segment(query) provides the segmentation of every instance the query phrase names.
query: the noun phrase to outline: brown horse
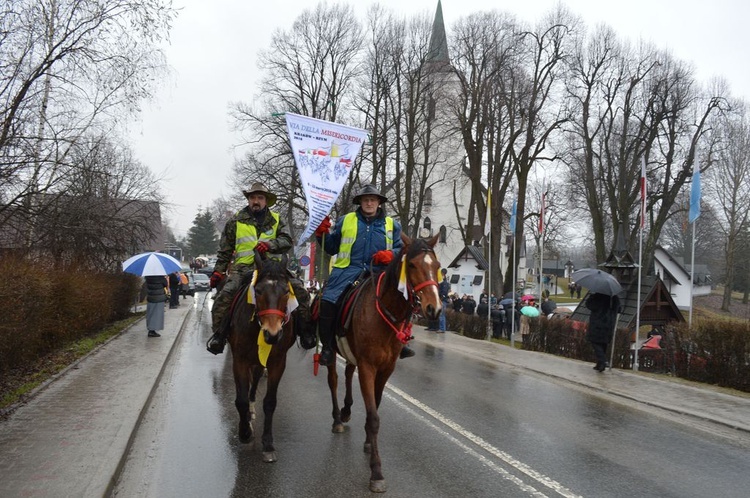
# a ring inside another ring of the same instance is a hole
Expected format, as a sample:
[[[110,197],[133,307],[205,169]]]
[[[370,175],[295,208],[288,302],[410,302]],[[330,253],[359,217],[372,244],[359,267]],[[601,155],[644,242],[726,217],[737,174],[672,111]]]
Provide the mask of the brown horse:
[[[370,278],[362,283],[361,294],[351,309],[351,324],[346,331],[346,341],[351,352],[345,369],[346,389],[343,409],[339,410],[337,394],[338,377],[335,362],[328,367],[328,382],[333,402],[333,433],[344,432],[343,423],[350,420],[352,402],[352,379],[355,367],[358,371],[360,387],[366,410],[366,438],[363,451],[370,453],[370,490],[374,492],[386,492],[386,485],[382,472],[377,440],[380,423],[378,410],[386,383],[393,371],[403,345],[399,337],[409,336],[413,311],[420,305],[424,315],[431,320],[436,320],[441,312],[442,305],[438,295],[437,278],[440,266],[433,249],[438,240],[438,235],[428,240],[418,239],[412,242],[407,236],[401,236],[405,243],[401,253],[402,257],[397,258],[380,274]],[[405,267],[407,299],[398,287],[402,263]]]
[[[242,443],[249,443],[254,437],[251,422],[255,413],[254,406],[258,384],[263,375],[264,367],[261,358],[264,348],[258,345],[259,339],[271,346],[265,367],[267,371],[266,395],[263,400],[264,424],[262,439],[263,462],[275,462],[277,458],[273,443],[272,424],[277,401],[277,389],[286,366],[286,354],[295,341],[292,321],[286,312],[291,291],[286,256],[279,262],[262,259],[256,251],[255,258],[257,276],[250,272],[242,282],[251,285],[254,295],[255,305],[248,303],[247,287],[242,286],[231,316],[229,340],[233,358],[233,369],[236,391],[235,405],[239,413],[239,438]],[[255,276],[254,282],[248,281]]]

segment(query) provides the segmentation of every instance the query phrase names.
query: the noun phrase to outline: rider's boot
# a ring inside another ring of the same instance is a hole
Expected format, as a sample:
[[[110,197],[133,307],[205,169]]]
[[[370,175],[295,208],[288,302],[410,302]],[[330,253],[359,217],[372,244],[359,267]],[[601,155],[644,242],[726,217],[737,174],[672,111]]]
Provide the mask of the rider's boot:
[[[222,354],[226,343],[226,339],[225,335],[222,331],[218,331],[213,333],[213,334],[207,343],[207,350],[215,355]]]
[[[400,353],[399,358],[402,359],[412,357],[416,354],[414,350],[410,348],[407,344],[404,344]]]
[[[295,314],[295,319],[294,323],[295,333],[299,338],[300,346],[307,350],[314,348],[317,344],[317,338],[310,314],[309,309],[309,297],[298,301],[300,302]]]
[[[320,311],[320,315],[318,323],[318,331],[322,348],[320,354],[318,363],[323,366],[327,366],[335,363],[335,352],[333,348],[334,333],[336,309],[335,305],[321,300]]]

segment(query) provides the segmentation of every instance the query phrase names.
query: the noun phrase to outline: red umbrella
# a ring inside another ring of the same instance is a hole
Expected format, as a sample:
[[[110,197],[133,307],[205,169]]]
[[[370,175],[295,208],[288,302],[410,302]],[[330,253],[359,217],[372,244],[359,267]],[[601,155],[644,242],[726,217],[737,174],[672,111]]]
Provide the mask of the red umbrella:
[[[530,294],[526,294],[521,297],[521,301],[536,301],[536,297],[535,296]]]

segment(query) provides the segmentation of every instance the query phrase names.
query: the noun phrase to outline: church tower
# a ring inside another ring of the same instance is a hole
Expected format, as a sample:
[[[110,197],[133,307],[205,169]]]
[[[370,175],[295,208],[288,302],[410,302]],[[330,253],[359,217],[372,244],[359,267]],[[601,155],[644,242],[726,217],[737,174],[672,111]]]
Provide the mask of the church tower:
[[[466,247],[459,224],[465,224],[471,195],[470,179],[463,172],[465,157],[460,133],[456,128],[453,107],[459,92],[459,84],[450,62],[446,32],[443,17],[442,6],[440,0],[437,5],[426,63],[427,75],[427,85],[426,98],[430,99],[428,103],[429,138],[426,153],[432,168],[428,181],[429,188],[426,192],[423,213],[418,233],[423,236],[440,232],[440,240],[435,249],[443,267],[447,265]]]

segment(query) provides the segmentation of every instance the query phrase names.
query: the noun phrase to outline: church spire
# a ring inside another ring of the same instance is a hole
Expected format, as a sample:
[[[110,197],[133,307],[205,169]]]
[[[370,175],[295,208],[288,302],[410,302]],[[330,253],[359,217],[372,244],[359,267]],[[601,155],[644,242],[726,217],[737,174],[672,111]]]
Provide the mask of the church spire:
[[[430,48],[425,61],[440,67],[449,65],[449,60],[447,39],[443,16],[441,1],[438,0],[437,8],[434,21],[430,42]]]

